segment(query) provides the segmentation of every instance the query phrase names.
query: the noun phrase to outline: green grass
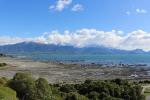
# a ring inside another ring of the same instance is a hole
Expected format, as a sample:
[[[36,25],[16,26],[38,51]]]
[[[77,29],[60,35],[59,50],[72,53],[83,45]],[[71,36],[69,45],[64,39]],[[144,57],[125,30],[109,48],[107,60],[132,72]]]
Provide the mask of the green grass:
[[[150,96],[150,93],[144,93],[144,96]]]
[[[150,96],[150,88],[146,88],[144,92],[145,97],[146,96]]]

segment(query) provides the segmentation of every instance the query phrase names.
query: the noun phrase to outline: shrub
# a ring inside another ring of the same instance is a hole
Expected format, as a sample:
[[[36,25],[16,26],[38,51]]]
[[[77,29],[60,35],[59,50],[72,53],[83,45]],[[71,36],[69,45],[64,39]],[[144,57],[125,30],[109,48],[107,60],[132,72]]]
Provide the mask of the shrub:
[[[75,92],[76,93],[68,93],[65,99],[66,100],[90,100],[88,98]]]
[[[4,87],[0,86],[0,100],[18,100],[16,96],[16,92],[13,90],[7,87]]]
[[[52,96],[52,91],[47,81],[48,80],[46,80],[42,78],[38,78],[40,79],[36,80],[35,85],[36,83],[36,90],[37,88],[36,97],[40,100],[51,100]]]
[[[77,90],[73,87],[75,86],[71,84],[65,84],[67,85],[63,85],[60,87],[60,91],[67,93],[71,92],[75,92]]]
[[[7,65],[6,63],[0,63],[0,67],[3,67]]]
[[[3,77],[1,78],[0,79],[0,86],[3,86],[7,84],[8,80],[7,78]]]
[[[32,100],[36,100],[35,95],[36,89],[34,80],[31,76],[31,74],[27,73],[16,73],[16,74],[13,78],[9,83],[9,86],[17,92],[17,96],[21,99]]]

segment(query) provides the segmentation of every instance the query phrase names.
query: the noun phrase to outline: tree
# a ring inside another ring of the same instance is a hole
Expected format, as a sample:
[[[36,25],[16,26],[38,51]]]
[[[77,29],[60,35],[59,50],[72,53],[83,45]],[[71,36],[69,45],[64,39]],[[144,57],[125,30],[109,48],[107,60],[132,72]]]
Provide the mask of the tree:
[[[94,92],[90,92],[88,95],[88,98],[91,100],[99,100],[99,93],[92,91]]]
[[[100,97],[99,95],[100,100],[106,100],[104,99],[110,96],[104,92],[100,93]]]
[[[40,79],[36,80],[35,85],[36,83],[36,88],[37,90],[36,95],[38,99],[39,100],[51,100],[52,96],[52,91],[47,81],[48,80],[46,80],[42,78],[38,78]]]
[[[90,100],[88,98],[75,92],[76,93],[68,93],[65,99],[66,100]]]
[[[3,77],[1,78],[0,79],[0,86],[2,86],[6,85],[6,84],[8,81],[8,79],[4,77]]]
[[[126,80],[119,79],[115,79],[111,81],[119,85],[128,85],[128,81]]]
[[[65,84],[67,85],[63,85],[60,87],[60,91],[67,93],[71,92],[75,92],[77,90],[73,87],[75,86],[71,84]]]
[[[9,83],[9,86],[17,92],[17,96],[22,100],[36,100],[35,96],[36,92],[36,88],[34,80],[31,75],[32,74],[26,73],[16,73],[16,74],[13,78]]]

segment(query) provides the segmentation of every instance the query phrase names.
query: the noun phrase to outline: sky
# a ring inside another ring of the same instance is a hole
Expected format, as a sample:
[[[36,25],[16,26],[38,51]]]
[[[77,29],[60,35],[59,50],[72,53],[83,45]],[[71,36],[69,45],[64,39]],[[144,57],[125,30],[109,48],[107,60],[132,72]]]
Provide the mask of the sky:
[[[11,44],[26,41],[33,41],[50,44],[72,45],[77,47],[92,46],[90,45],[99,46],[103,46],[129,50],[136,49],[142,49],[146,51],[150,51],[150,10],[149,3],[150,5],[150,0],[0,0],[0,45]]]

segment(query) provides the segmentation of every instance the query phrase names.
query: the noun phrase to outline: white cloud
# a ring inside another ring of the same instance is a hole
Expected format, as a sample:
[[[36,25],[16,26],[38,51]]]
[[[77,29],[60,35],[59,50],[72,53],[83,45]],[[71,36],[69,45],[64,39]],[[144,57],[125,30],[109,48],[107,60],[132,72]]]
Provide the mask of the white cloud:
[[[83,6],[80,4],[75,4],[72,9],[72,11],[80,11],[84,10]]]
[[[142,49],[146,51],[149,51],[150,49],[150,33],[142,30],[139,30],[128,33],[125,34],[124,32],[120,31],[113,30],[109,32],[102,31],[94,29],[81,29],[73,32],[71,32],[67,30],[62,33],[58,32],[59,31],[46,32],[42,35],[38,37],[32,38],[28,38],[10,37],[0,37],[0,45],[10,44],[14,44],[20,42],[28,41],[32,41],[42,43],[48,44],[65,45],[71,45],[77,47],[95,46],[103,46],[115,48],[129,50],[138,49]]]
[[[123,34],[125,33],[121,31],[117,31],[113,30],[109,32],[100,31],[95,29],[82,29],[74,32],[65,31],[64,33],[60,33],[57,31],[53,31],[44,35],[40,37],[38,41],[42,41],[43,43],[52,44],[68,45],[72,45],[77,47],[81,47],[92,46],[92,45],[97,46],[103,46],[116,48],[128,50],[138,49],[142,49],[146,51],[150,50],[150,33],[142,31],[143,30],[133,31],[134,32]]]
[[[146,9],[142,9],[138,8],[136,9],[135,9],[131,11],[126,11],[126,14],[129,15],[133,15],[142,14],[146,14],[147,12],[147,10]]]
[[[149,51],[150,49],[150,43],[149,45],[150,41],[150,33],[142,31],[143,30],[137,30],[139,31],[134,31],[130,33],[124,37],[123,36],[122,41],[119,46],[121,49],[130,49],[128,50],[137,49],[142,49],[146,51]]]
[[[138,14],[144,14],[148,12],[144,9],[141,9],[137,8],[136,11]]]
[[[25,38],[15,37],[5,36],[1,36],[0,39],[0,45],[14,44],[17,43],[27,41],[28,42],[29,41],[33,41],[33,39],[31,38]]]
[[[72,3],[72,0],[57,0],[55,5],[51,5],[49,8],[49,9],[53,9],[57,11],[62,11],[68,6]]]

